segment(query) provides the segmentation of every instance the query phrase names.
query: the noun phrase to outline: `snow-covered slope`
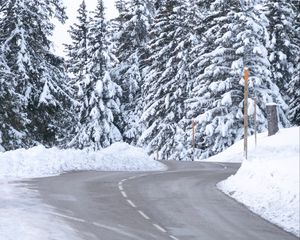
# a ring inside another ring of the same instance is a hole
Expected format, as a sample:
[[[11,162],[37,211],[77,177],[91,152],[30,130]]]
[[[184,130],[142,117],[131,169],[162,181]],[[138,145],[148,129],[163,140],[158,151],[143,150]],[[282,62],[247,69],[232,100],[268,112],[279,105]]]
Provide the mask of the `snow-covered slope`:
[[[0,153],[0,178],[6,177],[29,178],[40,177],[60,174],[64,172],[78,170],[120,171],[144,171],[165,170],[166,166],[157,161],[151,160],[144,150],[129,145],[125,143],[115,143],[109,147],[100,151],[94,152],[90,152],[83,150],[76,150],[72,149],[64,150],[60,150],[56,148],[47,149],[41,145],[27,150],[22,149]]]
[[[257,148],[251,147],[248,160],[244,160],[241,167],[235,175],[218,184],[218,187],[224,192],[238,201],[246,205],[251,210],[266,219],[299,236],[299,179],[299,162],[300,158],[299,141],[299,137],[300,127],[294,127],[296,128],[282,129],[276,135],[269,137],[265,133],[259,135]],[[242,161],[243,141],[236,144],[222,153],[206,161],[229,162],[235,162]],[[254,138],[250,138],[250,142],[254,142]]]

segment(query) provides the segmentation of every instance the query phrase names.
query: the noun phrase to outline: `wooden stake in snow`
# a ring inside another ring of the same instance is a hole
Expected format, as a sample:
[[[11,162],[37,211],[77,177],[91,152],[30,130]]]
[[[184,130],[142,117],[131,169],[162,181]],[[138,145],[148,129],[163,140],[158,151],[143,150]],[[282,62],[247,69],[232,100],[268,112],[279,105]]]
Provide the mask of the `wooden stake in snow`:
[[[257,99],[258,98],[254,97],[254,122],[255,138],[255,147],[257,147]]]
[[[244,91],[244,156],[246,160],[248,156],[248,84],[249,72],[248,68],[244,68],[244,78],[245,82]]]
[[[268,103],[266,107],[267,107],[267,111],[268,129],[268,136],[271,136],[277,133],[279,129],[278,126],[277,106],[277,104],[273,103],[272,103]]]
[[[195,129],[196,123],[195,125],[195,121],[193,118],[192,123],[192,138],[193,152],[195,149]]]

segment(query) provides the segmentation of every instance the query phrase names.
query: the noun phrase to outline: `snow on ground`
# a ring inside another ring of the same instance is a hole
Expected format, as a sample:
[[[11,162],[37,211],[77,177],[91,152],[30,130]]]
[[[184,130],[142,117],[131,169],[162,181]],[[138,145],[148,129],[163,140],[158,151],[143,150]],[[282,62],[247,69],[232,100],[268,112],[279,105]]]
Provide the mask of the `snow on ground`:
[[[250,147],[248,160],[244,160],[241,167],[236,174],[230,177],[217,185],[224,192],[238,201],[244,204],[252,211],[273,223],[294,234],[300,237],[299,224],[299,170],[300,150],[299,148],[300,130],[299,126],[294,128],[282,129],[276,135],[269,137],[264,133],[259,135],[257,148],[254,147],[254,139],[252,136],[249,140],[252,146]],[[243,140],[236,144],[222,153],[206,161],[225,162],[239,162],[243,160]]]
[[[56,148],[47,149],[41,145],[27,150],[23,149],[5,152],[0,152],[0,240],[60,240],[62,239],[75,240],[79,239],[76,232],[65,223],[61,221],[59,217],[51,207],[42,203],[37,192],[26,187],[26,185],[17,183],[15,179],[42,177],[56,175],[69,171],[84,170],[115,171],[143,171],[166,170],[166,166],[156,161],[150,159],[144,150],[130,146],[124,143],[116,143],[111,146],[100,151],[94,152],[82,150],[60,150]]]
[[[56,216],[51,214],[55,212],[51,207],[42,203],[38,198],[38,194],[35,190],[30,190],[21,184],[10,182],[7,180],[2,179],[0,182],[0,240],[58,240],[64,239],[79,240],[77,233],[70,227]]]
[[[76,150],[72,149],[62,150],[55,148],[46,149],[45,147],[41,146],[34,147],[28,150],[22,149],[0,153],[0,179],[3,177],[28,178],[41,177],[61,174],[68,171],[85,170],[114,171],[145,171],[166,170],[166,166],[159,162],[150,159],[148,155],[142,149],[131,146],[125,143],[116,143],[107,148],[96,152],[84,150]]]

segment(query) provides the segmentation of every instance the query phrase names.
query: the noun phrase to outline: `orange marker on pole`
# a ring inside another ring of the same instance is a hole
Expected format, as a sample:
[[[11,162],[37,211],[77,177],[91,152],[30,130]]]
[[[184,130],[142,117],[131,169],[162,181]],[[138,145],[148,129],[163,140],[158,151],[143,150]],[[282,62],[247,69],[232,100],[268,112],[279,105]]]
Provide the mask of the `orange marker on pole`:
[[[248,86],[249,72],[248,68],[244,68],[244,78],[245,82],[244,91],[244,156],[246,160],[248,157]]]

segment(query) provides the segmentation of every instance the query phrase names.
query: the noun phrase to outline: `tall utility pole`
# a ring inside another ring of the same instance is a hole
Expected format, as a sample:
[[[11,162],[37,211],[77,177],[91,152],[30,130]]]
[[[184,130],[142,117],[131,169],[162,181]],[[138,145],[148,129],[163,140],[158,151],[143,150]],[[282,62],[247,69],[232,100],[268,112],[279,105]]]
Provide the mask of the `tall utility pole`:
[[[244,68],[244,78],[245,82],[244,91],[244,156],[246,160],[248,157],[248,93],[248,84],[249,72],[248,68]]]

